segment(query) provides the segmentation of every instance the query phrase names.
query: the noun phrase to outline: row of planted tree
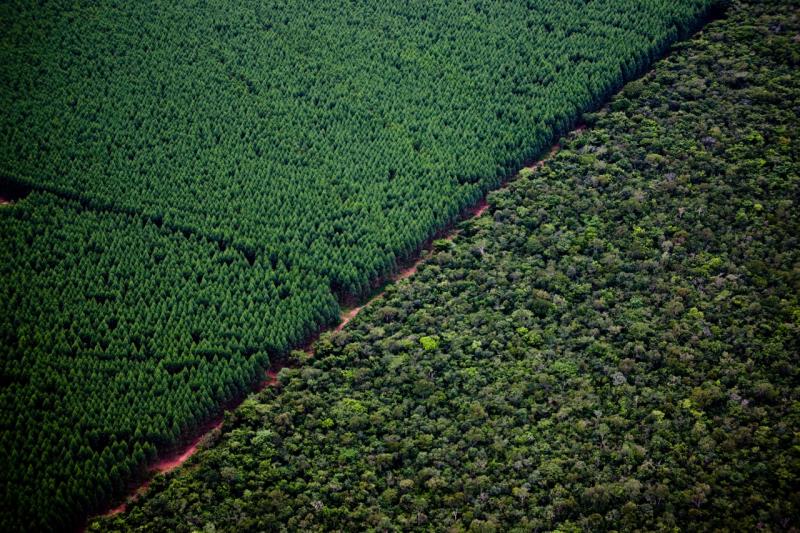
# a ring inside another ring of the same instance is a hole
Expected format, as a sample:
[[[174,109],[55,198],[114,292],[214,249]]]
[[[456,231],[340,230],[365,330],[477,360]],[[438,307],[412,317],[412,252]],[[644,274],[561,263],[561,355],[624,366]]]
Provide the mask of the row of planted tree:
[[[290,3],[213,2],[191,7],[181,3],[56,2],[6,7],[0,49],[3,89],[0,93],[0,172],[3,181],[33,187],[32,196],[0,212],[0,401],[0,445],[9,452],[0,462],[4,508],[0,530],[63,528],[121,495],[127,480],[144,475],[145,463],[260,380],[268,363],[338,320],[337,296],[363,294],[467,206],[536,155],[585,110],[596,106],[701,20],[715,3],[710,0],[648,1],[457,3],[442,1],[398,4],[370,1],[351,7],[334,1]]]
[[[559,155],[536,172],[526,171],[505,190],[489,195],[489,213],[467,224],[454,242],[440,241],[436,252],[410,280],[388,288],[382,299],[364,309],[344,331],[322,335],[312,362],[280,373],[280,385],[246,401],[231,417],[214,445],[196,454],[190,467],[159,481],[126,514],[92,523],[90,531],[259,531],[382,530],[468,531],[747,530],[793,531],[800,508],[796,484],[800,477],[799,442],[800,265],[800,119],[800,17],[790,2],[736,2],[727,19],[711,25],[642,80],[628,85],[604,112],[586,116],[590,129],[564,140]]]

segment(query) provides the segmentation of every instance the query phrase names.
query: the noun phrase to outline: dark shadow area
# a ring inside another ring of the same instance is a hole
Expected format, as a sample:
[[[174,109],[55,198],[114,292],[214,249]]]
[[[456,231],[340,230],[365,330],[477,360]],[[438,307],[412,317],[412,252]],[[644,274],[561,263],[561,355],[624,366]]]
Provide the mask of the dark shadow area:
[[[0,179],[0,205],[8,205],[13,204],[23,199],[29,195],[32,189],[29,187],[14,183],[5,181]]]

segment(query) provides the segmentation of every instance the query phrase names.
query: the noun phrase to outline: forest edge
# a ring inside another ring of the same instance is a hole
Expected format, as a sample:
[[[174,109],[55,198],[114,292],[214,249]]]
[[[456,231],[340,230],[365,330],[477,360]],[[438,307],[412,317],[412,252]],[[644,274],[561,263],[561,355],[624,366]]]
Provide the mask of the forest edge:
[[[422,245],[410,260],[400,266],[393,275],[375,280],[372,292],[360,300],[350,296],[343,297],[339,324],[334,327],[322,328],[298,349],[313,357],[315,344],[324,332],[339,332],[366,307],[381,299],[387,285],[401,281],[415,275],[419,266],[431,256],[434,242],[438,240],[451,240],[461,232],[459,225],[465,221],[481,217],[487,212],[490,206],[487,199],[488,194],[504,188],[524,171],[536,171],[557,154],[561,145],[556,141],[542,157],[526,163],[520,170],[491,191],[487,193],[475,204],[464,209],[460,216],[443,229],[437,232]],[[129,483],[128,492],[122,502],[115,505],[105,512],[88,518],[87,523],[96,516],[109,517],[125,512],[128,505],[137,501],[148,489],[154,477],[160,474],[169,474],[190,459],[196,452],[207,444],[213,442],[221,432],[225,417],[225,412],[236,409],[249,395],[259,393],[267,387],[277,387],[280,383],[278,377],[281,369],[294,366],[290,360],[286,357],[272,360],[269,369],[265,370],[264,378],[247,394],[233,400],[223,407],[221,414],[211,419],[181,440],[178,445],[160,455],[147,469],[147,478]],[[583,124],[578,124],[567,136],[579,135],[587,127]],[[80,529],[85,532],[86,525]]]
[[[571,129],[565,133],[554,132],[553,141],[549,149],[523,164],[522,168],[483,195],[475,204],[468,206],[453,220],[426,240],[406,261],[400,263],[393,274],[376,278],[371,284],[372,290],[364,296],[359,297],[351,294],[336,293],[340,306],[340,321],[335,327],[323,326],[296,350],[313,357],[315,344],[324,332],[339,332],[366,307],[382,297],[386,286],[412,276],[421,264],[431,256],[435,240],[451,240],[461,231],[459,227],[462,222],[480,217],[488,211],[489,205],[487,198],[490,193],[504,189],[524,171],[536,171],[559,152],[561,145],[558,139],[578,135],[588,127],[580,121],[580,116],[597,110],[587,109],[576,118]],[[157,474],[169,474],[190,459],[196,451],[211,443],[221,434],[226,412],[234,410],[250,395],[259,393],[267,387],[279,386],[278,375],[283,368],[294,366],[286,355],[270,359],[270,367],[265,371],[263,379],[254,386],[250,392],[240,396],[221,406],[222,413],[212,418],[179,440],[178,444],[165,451],[151,464],[146,468],[147,477],[129,482],[127,494],[122,501],[111,505],[107,511],[88,516],[79,531],[84,532],[93,518],[113,516],[125,512],[128,505],[134,503],[146,492]],[[703,31],[707,24],[724,17],[729,2],[722,0],[711,7],[697,27],[677,39],[675,44]],[[14,183],[3,183],[0,192],[0,207],[26,197],[32,188]],[[624,86],[648,73],[655,62],[670,54],[671,47],[646,68],[626,81],[614,94]],[[4,203],[3,191],[22,189],[23,194]],[[607,101],[598,106],[606,106]]]

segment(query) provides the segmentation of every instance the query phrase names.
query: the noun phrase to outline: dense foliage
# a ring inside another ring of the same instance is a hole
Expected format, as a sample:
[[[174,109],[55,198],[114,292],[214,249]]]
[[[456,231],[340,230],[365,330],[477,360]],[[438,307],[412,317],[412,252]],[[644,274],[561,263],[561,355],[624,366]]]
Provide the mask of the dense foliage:
[[[63,528],[122,494],[127,480],[142,476],[146,461],[257,382],[270,357],[283,354],[338,318],[337,295],[362,293],[470,203],[538,152],[584,110],[599,103],[706,15],[714,0],[627,0],[355,2],[95,2],[55,0],[43,2],[3,2],[0,12],[0,184],[33,187],[32,197],[0,211],[0,414],[1,530]]]
[[[0,247],[0,381],[0,437],[3,504],[21,513],[32,513],[54,524],[103,506],[155,455],[155,446],[165,448],[219,410],[220,405],[243,394],[261,377],[268,362],[269,338],[298,343],[302,338],[287,335],[321,318],[308,312],[325,304],[332,317],[339,311],[334,298],[313,279],[284,299],[269,297],[277,291],[272,274],[258,265],[248,265],[240,255],[220,251],[216,243],[165,231],[129,216],[83,211],[45,194],[35,194],[0,218],[4,246]]]
[[[334,289],[359,294],[464,208],[549,143],[554,131],[564,130],[579,113],[601,102],[627,78],[643,69],[682,33],[696,24],[714,0],[538,0],[501,2],[425,0],[401,3],[321,1],[93,2],[59,0],[45,3],[9,2],[0,7],[0,76],[4,83],[0,103],[0,176],[90,204],[143,215],[154,221],[225,243],[252,260],[286,267],[290,281],[313,271]]]
[[[425,529],[438,531],[549,530],[785,530],[798,524],[800,467],[800,208],[800,16],[792,2],[735,2],[726,20],[714,23],[613,100],[606,110],[586,117],[591,129],[566,138],[559,154],[539,171],[525,171],[508,189],[490,195],[491,213],[466,224],[455,242],[438,242],[439,251],[409,280],[392,287],[342,332],[322,336],[312,362],[280,374],[282,386],[247,400],[226,423],[217,443],[194,457],[190,467],[154,483],[149,494],[122,516],[92,524],[94,530],[132,529],[182,531]]]

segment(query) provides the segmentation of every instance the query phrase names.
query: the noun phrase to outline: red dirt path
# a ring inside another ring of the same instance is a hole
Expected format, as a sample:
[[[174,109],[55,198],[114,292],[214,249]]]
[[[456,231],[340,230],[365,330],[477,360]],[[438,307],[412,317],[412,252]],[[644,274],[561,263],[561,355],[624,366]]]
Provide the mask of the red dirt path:
[[[172,452],[159,459],[148,468],[152,475],[171,472],[187,461],[208,438],[212,432],[221,429],[223,417],[219,417],[204,425],[197,437]],[[420,264],[428,258],[431,252],[430,247],[432,238],[421,250],[418,258],[388,278],[388,282],[395,282],[408,278],[415,274]],[[380,291],[363,304],[342,310],[339,324],[331,330],[338,333],[365,307],[384,295]],[[149,479],[142,482],[134,488],[124,502],[104,513],[100,516],[111,516],[124,512],[128,504],[137,500],[148,488],[150,483]],[[257,385],[254,392],[258,392],[266,388],[280,385],[277,376],[281,369],[288,365],[284,362],[275,362],[270,369],[266,371],[264,380]],[[485,196],[479,202],[465,210],[460,220],[481,217],[490,207]],[[556,155],[560,149],[560,145],[556,142],[546,156],[531,163],[523,168],[537,170],[549,159]],[[459,230],[452,227],[436,238],[450,240],[458,234]],[[316,334],[304,348],[305,352],[313,356],[313,345],[318,338]],[[578,125],[571,134],[578,133],[586,129],[586,125]],[[496,189],[506,188],[509,180]],[[4,198],[0,197],[0,205]]]
[[[150,470],[154,473],[168,473],[181,465],[195,453],[198,447],[204,440],[210,432],[221,427],[223,420],[217,420],[205,431],[188,444],[185,448],[167,456],[159,459],[156,463],[153,464]]]
[[[364,305],[359,306],[355,307],[345,310],[343,310],[340,316],[340,323],[335,327],[333,331],[337,332],[342,330],[359,312],[363,309]]]

